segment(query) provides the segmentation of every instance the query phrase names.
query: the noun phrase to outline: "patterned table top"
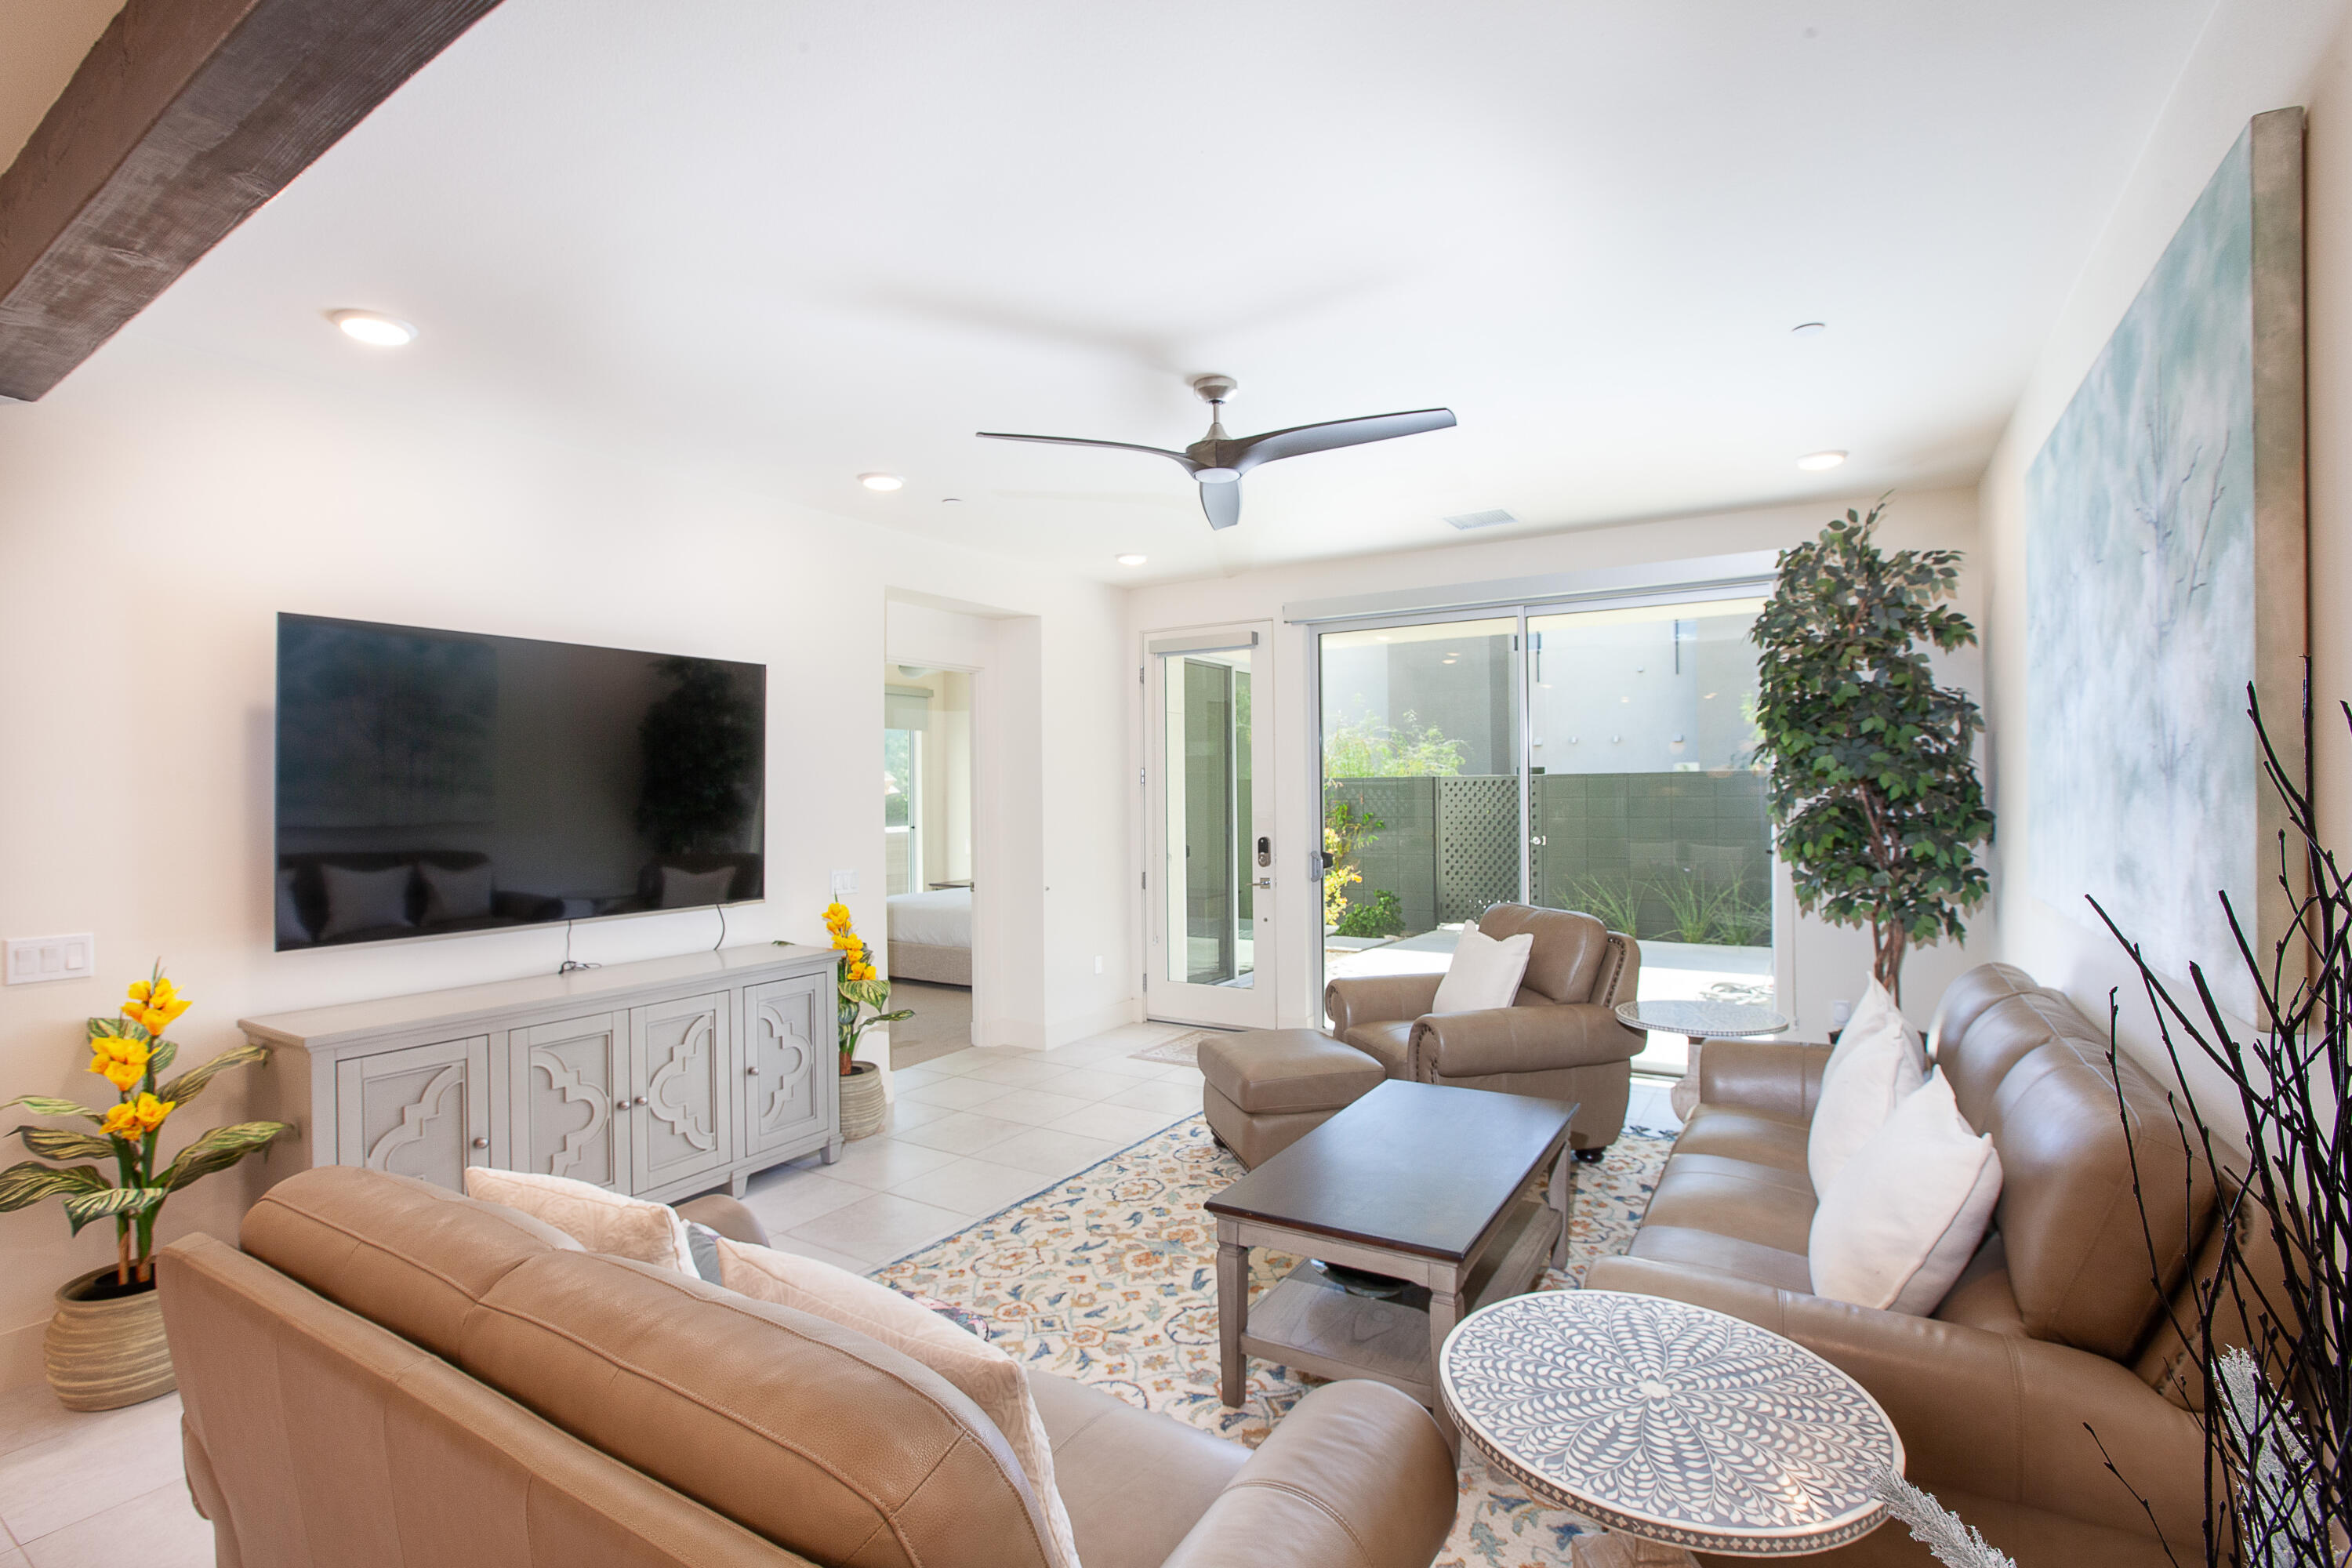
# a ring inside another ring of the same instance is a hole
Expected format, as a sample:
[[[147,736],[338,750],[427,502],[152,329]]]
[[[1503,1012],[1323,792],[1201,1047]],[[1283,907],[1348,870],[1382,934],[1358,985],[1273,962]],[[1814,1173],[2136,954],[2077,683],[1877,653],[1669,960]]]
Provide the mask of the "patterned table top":
[[[1656,999],[1619,1004],[1614,1011],[1621,1021],[1633,1027],[1699,1037],[1735,1037],[1777,1034],[1790,1028],[1792,1020],[1768,1008],[1746,1004],[1685,1000]]]
[[[1475,1311],[1454,1328],[1439,1354],[1442,1396],[1466,1439],[1496,1468],[1544,1500],[1616,1531],[1698,1550],[1754,1556],[1818,1552],[1858,1538],[1879,1524],[1884,1510],[1868,1489],[1882,1468],[1902,1472],[1903,1447],[1890,1421],[1864,1389],[1805,1347],[1737,1318],[1677,1301],[1622,1292],[1577,1289],[1514,1297]]]

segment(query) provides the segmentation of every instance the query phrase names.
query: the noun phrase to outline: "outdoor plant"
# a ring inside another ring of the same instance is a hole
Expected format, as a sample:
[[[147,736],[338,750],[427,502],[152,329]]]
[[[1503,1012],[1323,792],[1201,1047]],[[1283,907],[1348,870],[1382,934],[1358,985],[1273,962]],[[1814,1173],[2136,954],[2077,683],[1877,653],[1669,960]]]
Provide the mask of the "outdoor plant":
[[[856,1050],[865,1033],[877,1026],[913,1017],[913,1010],[885,1011],[891,994],[891,984],[877,973],[869,946],[854,931],[851,912],[838,901],[826,905],[823,917],[834,948],[844,954],[837,986],[837,1039],[840,1075],[846,1077],[852,1073]]]
[[[1573,895],[1579,907],[1601,920],[1611,930],[1638,938],[1645,895],[1643,885],[1630,879],[1621,881],[1591,877],[1578,881]]]
[[[1742,889],[1736,883],[1726,885],[1698,875],[1666,879],[1653,885],[1667,910],[1672,940],[1693,944],[1723,942],[1722,930],[1739,900]]]
[[[1363,880],[1357,860],[1364,842],[1387,826],[1384,821],[1348,801],[1332,803],[1324,826],[1325,868],[1323,880],[1324,924],[1336,927],[1346,916],[1350,906],[1345,889]]]
[[[1375,892],[1370,901],[1351,906],[1335,925],[1334,935],[1360,938],[1376,938],[1401,934],[1406,926],[1398,896],[1392,891],[1382,889]]]
[[[1415,711],[1406,710],[1396,727],[1369,716],[1338,725],[1326,739],[1324,749],[1324,774],[1329,778],[1453,776],[1460,774],[1465,759],[1465,742],[1445,738],[1435,725],[1419,725]]]
[[[1872,540],[1885,504],[1831,521],[1817,540],[1780,552],[1775,590],[1749,633],[1759,650],[1759,757],[1770,768],[1769,806],[1800,906],[1836,924],[1871,928],[1874,976],[1899,1003],[1901,969],[1908,944],[1961,937],[1964,913],[1983,900],[1990,882],[1975,853],[1994,830],[1971,753],[1983,722],[1977,704],[1961,690],[1934,683],[1927,649],[1950,651],[1977,640],[1968,617],[1943,605],[1957,584],[1960,553],[1945,549],[1882,552]]]
[[[164,1034],[190,1007],[157,963],[148,980],[131,984],[119,1017],[91,1017],[86,1025],[91,1071],[116,1091],[117,1102],[101,1110],[60,1098],[27,1094],[6,1103],[42,1116],[77,1118],[96,1127],[95,1133],[28,1124],[12,1130],[37,1158],[0,1171],[0,1213],[21,1209],[50,1196],[59,1197],[72,1232],[110,1217],[117,1232],[116,1290],[121,1293],[152,1285],[155,1223],[169,1195],[208,1174],[227,1168],[293,1128],[278,1121],[244,1122],[209,1130],[158,1167],[160,1134],[167,1120],[194,1100],[215,1077],[232,1068],[266,1060],[267,1048],[249,1043],[230,1048],[204,1064],[165,1079],[179,1049]],[[114,1165],[111,1180],[93,1163],[109,1161]]]

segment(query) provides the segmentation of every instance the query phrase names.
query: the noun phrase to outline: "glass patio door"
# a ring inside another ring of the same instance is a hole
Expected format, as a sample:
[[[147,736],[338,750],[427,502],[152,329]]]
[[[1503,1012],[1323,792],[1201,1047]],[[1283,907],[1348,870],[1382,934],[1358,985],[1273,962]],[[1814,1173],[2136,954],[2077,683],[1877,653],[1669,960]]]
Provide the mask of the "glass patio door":
[[[1147,1010],[1152,1018],[1244,1027],[1273,1027],[1276,998],[1272,976],[1276,885],[1269,727],[1259,725],[1262,667],[1270,624],[1196,635],[1151,639],[1145,678],[1152,697],[1150,760],[1151,837],[1144,889],[1151,932],[1146,980]]]
[[[1520,622],[1516,614],[1327,632],[1318,638],[1324,851],[1332,859],[1323,885],[1326,977],[1444,972],[1463,928],[1494,903],[1523,900],[1527,863],[1521,737]]]

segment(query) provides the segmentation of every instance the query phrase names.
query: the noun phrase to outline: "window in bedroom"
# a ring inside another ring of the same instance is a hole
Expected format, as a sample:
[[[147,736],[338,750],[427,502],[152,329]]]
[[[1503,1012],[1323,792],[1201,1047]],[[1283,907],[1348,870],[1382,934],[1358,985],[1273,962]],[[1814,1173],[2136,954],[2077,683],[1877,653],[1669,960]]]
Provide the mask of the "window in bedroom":
[[[923,888],[923,742],[929,723],[930,691],[924,688],[887,685],[884,742],[884,779],[887,890],[891,896],[911,892]]]

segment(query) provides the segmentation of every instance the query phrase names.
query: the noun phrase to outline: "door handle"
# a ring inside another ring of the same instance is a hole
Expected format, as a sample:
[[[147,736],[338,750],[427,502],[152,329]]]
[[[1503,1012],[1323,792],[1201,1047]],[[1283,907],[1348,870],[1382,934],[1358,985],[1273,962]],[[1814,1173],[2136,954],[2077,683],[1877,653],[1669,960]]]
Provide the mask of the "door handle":
[[[1257,879],[1255,884],[1257,889],[1270,889],[1273,884],[1273,879],[1270,876]]]

